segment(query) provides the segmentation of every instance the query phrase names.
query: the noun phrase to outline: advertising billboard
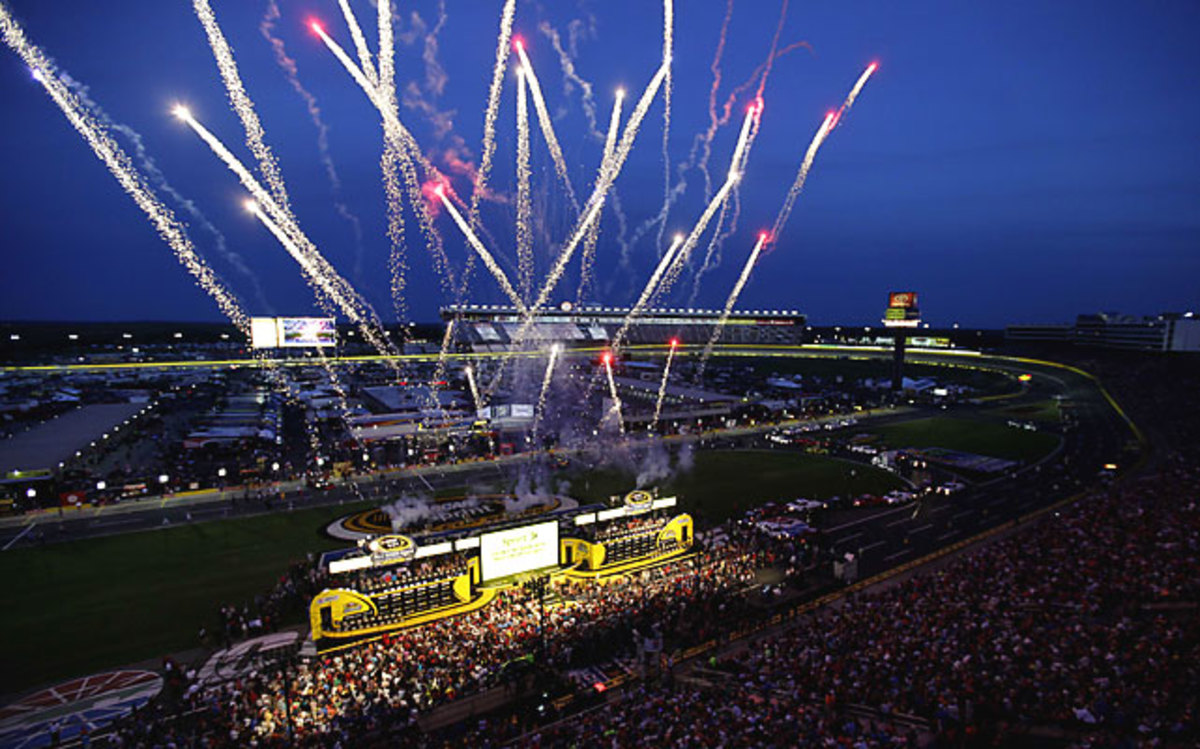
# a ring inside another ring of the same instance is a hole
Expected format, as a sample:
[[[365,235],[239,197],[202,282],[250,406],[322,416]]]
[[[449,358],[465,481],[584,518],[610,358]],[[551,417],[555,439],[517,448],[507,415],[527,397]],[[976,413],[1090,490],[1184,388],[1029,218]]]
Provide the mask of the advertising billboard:
[[[300,318],[278,318],[279,340],[279,347],[333,347],[336,343],[336,330],[333,318],[318,318],[302,317]]]
[[[332,347],[336,345],[336,326],[333,318],[295,317],[280,318],[268,317],[253,317],[251,321],[251,346],[256,349],[287,347]]]
[[[901,292],[890,292],[888,304],[883,320],[885,327],[904,327],[909,328],[918,327],[920,320],[920,312],[917,305],[917,291],[903,291]]]
[[[557,521],[550,521],[481,535],[480,548],[481,578],[484,582],[533,570],[557,565],[559,556],[558,525]]]
[[[251,322],[251,347],[257,349],[278,348],[278,336],[276,319],[272,317],[252,317]]]

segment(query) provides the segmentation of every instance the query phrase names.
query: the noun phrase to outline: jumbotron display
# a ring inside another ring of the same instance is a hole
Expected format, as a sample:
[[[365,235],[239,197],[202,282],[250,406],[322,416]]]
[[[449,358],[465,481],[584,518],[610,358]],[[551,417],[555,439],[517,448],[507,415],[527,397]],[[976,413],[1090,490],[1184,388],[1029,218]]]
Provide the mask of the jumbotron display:
[[[253,317],[251,321],[251,347],[257,349],[301,347],[332,347],[336,345],[336,327],[334,318],[292,317]]]
[[[480,565],[481,579],[485,582],[533,570],[557,565],[559,552],[558,524],[555,520],[486,534],[480,538]]]

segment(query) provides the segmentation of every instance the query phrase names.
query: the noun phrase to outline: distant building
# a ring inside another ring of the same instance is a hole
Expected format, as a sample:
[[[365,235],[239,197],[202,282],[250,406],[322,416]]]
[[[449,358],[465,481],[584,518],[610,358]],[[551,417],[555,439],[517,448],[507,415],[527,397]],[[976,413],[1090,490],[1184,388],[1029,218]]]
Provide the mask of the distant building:
[[[1006,340],[1012,342],[1061,343],[1072,343],[1074,327],[1069,324],[1036,324],[1034,325],[1023,325],[1007,326],[1006,331]]]
[[[1140,317],[1109,312],[1079,315],[1074,325],[1029,325],[1009,326],[1006,330],[1006,341],[1026,343],[1070,343],[1076,345],[1135,351],[1183,352],[1200,352],[1200,320],[1191,313],[1164,313],[1153,317],[1147,316]]]

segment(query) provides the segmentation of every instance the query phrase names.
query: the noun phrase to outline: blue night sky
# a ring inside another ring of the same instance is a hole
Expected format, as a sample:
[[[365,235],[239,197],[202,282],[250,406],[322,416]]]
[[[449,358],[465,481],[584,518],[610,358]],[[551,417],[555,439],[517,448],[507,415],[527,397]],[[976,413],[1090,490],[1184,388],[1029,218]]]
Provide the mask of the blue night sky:
[[[723,246],[722,264],[701,277],[696,306],[722,306],[760,230],[771,226],[813,133],[873,59],[881,66],[841,124],[825,142],[787,227],[755,269],[739,308],[801,308],[815,325],[878,321],[889,290],[916,289],[927,322],[979,326],[1072,320],[1077,313],[1104,309],[1143,313],[1200,308],[1200,44],[1200,5],[1186,0],[1143,3],[931,0],[923,2],[790,3],[778,44],[809,43],[777,59],[765,87],[765,115],[741,185],[739,223]],[[168,113],[180,101],[248,163],[252,163],[190,0],[2,0],[33,40],[113,118],[135,129],[172,186],[197,206],[225,238],[224,255],[210,232],[164,197],[188,225],[197,247],[252,314],[302,314],[316,310],[297,266],[241,205],[246,193],[199,139]],[[0,56],[0,158],[1,320],[219,320],[221,315],[10,49]],[[317,129],[259,30],[269,0],[211,0],[282,168],[300,225],[387,321],[396,318],[390,293],[379,117],[305,22],[317,17],[349,51],[353,46],[335,0],[280,0],[275,30],[328,125],[328,150],[341,182],[336,192],[320,157]],[[588,130],[579,86],[564,87],[563,68],[542,25],[576,37],[576,72],[594,86],[598,127],[605,129],[615,88],[628,87],[626,114],[660,62],[663,8],[651,0],[521,0],[513,32],[525,37],[578,193],[588,195],[603,145]],[[450,163],[478,164],[501,0],[446,0],[441,27],[437,0],[402,0],[397,13],[398,85],[413,92],[400,116],[461,195],[469,195],[470,181]],[[725,0],[676,0],[674,85],[670,137],[672,172],[707,125],[711,67],[727,6]],[[623,256],[619,216],[606,206],[593,284],[585,300],[630,305],[662,252],[653,229]],[[663,195],[662,98],[651,109],[617,187],[629,237],[660,210]],[[514,275],[515,77],[509,68],[499,114],[493,200],[483,206],[488,245]],[[781,9],[779,0],[735,0],[721,67],[720,102],[766,59]],[[539,132],[533,134],[535,249],[539,276],[574,219]],[[428,322],[447,301],[410,209],[406,207],[409,317]],[[701,173],[687,170],[688,190],[670,211],[666,236],[689,229],[706,203]],[[733,117],[713,140],[710,167],[717,181],[725,172],[753,85],[735,99]],[[460,268],[470,251],[447,215],[436,219],[452,263]],[[495,281],[476,269],[467,301],[503,303]],[[375,8],[370,0],[351,0],[374,48]],[[575,299],[580,280],[577,259],[553,300]],[[666,303],[686,307],[694,285],[688,271]],[[361,222],[361,242],[337,203]]]

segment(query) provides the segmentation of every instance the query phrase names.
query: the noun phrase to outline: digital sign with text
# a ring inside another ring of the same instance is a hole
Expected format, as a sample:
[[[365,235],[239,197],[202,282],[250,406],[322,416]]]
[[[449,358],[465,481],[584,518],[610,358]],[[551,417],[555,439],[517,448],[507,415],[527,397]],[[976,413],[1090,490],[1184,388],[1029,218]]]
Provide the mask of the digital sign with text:
[[[557,565],[559,556],[558,525],[556,520],[487,534],[481,536],[480,545],[481,577],[484,582],[533,570]]]

